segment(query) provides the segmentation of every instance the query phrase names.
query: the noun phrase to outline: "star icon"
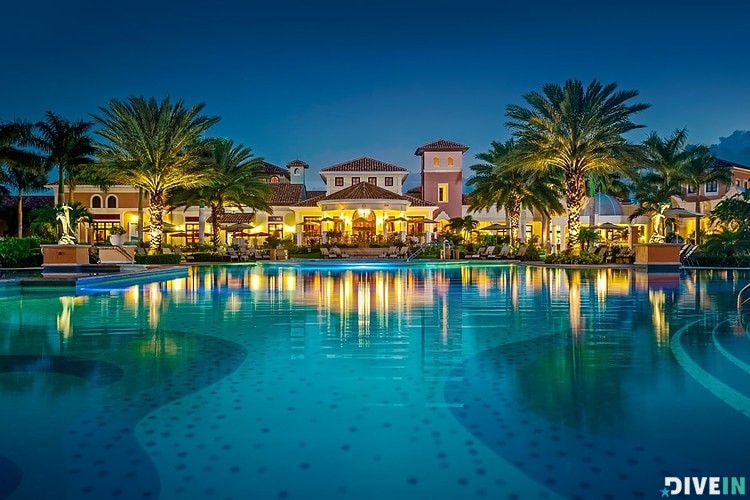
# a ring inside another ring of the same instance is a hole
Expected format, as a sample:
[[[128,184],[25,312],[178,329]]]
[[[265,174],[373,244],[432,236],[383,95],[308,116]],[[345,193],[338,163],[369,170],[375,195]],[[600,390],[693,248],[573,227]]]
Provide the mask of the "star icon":
[[[670,491],[670,490],[665,487],[659,491],[661,492],[661,497],[669,497]]]

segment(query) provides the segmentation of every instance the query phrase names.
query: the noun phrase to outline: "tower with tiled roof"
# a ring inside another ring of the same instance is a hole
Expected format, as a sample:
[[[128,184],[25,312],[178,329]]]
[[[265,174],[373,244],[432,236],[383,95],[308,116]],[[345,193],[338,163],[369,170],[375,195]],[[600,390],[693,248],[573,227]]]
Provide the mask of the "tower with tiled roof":
[[[290,179],[292,184],[298,184],[305,185],[305,171],[309,168],[309,164],[301,160],[297,159],[290,162],[286,165],[289,170],[290,174]]]
[[[465,145],[451,141],[441,139],[421,145],[416,150],[414,154],[421,157],[421,171],[422,179],[421,186],[423,199],[440,207],[438,212],[443,211],[452,218],[462,216],[462,177],[463,155],[469,148]]]

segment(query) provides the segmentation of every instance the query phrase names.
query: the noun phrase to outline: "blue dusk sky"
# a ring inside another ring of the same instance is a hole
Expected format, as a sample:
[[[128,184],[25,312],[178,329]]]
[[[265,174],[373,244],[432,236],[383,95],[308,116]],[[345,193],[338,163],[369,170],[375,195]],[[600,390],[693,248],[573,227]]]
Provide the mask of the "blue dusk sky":
[[[359,156],[371,156],[418,171],[415,146],[441,137],[470,145],[469,156],[488,149],[490,141],[508,139],[503,110],[508,103],[521,103],[523,93],[540,88],[543,83],[578,78],[586,83],[595,78],[641,92],[640,100],[652,104],[637,120],[663,135],[678,127],[688,127],[691,142],[714,144],[738,130],[750,130],[750,1],[726,0],[713,2],[639,1],[413,2],[393,1],[365,2],[139,1],[120,2],[44,0],[3,4],[0,43],[4,53],[0,84],[0,119],[38,120],[47,109],[71,119],[86,118],[108,99],[138,95],[180,98],[190,103],[206,102],[206,113],[223,118],[212,132],[252,147],[256,154],[278,165],[298,157],[312,164],[311,185],[323,185],[314,170]],[[726,159],[750,162],[750,148],[747,156]],[[639,130],[631,139],[640,140],[647,132]],[[419,181],[411,175],[409,186]]]

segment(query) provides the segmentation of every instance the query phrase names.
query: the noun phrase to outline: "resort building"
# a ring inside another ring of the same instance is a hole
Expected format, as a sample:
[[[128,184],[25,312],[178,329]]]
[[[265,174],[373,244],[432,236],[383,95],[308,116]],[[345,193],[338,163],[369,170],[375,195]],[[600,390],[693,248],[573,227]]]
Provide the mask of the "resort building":
[[[228,208],[223,227],[240,224],[244,230],[222,234],[222,241],[232,244],[236,237],[250,241],[270,236],[292,240],[298,245],[336,241],[361,244],[383,242],[395,239],[414,243],[432,241],[451,218],[470,216],[479,221],[478,229],[495,224],[499,229],[489,234],[505,235],[507,231],[506,215],[503,210],[470,211],[464,191],[464,156],[469,148],[463,144],[440,139],[417,147],[414,154],[419,157],[420,181],[418,187],[404,191],[409,172],[407,168],[369,157],[363,157],[324,167],[320,171],[325,190],[307,190],[307,176],[311,165],[297,158],[283,167],[263,161],[264,180],[271,186],[271,213],[244,211]],[[91,185],[78,185],[71,198],[89,208],[94,220],[80,228],[80,241],[92,243],[107,241],[111,227],[122,226],[131,241],[136,240],[138,232],[138,190],[130,186],[115,185],[106,191]],[[645,243],[651,235],[650,217],[642,217],[631,221],[630,216],[636,208],[631,202],[600,193],[582,211],[581,224],[605,228],[609,239],[625,244]],[[723,198],[746,189],[750,181],[750,168],[718,159],[733,171],[733,179],[730,185],[710,183],[702,187],[700,193],[692,193],[685,187],[684,201],[674,198],[673,202],[693,211],[698,200],[701,213],[708,213]],[[211,211],[205,207],[174,208],[166,217],[167,243],[180,245],[199,242],[200,226],[204,224],[206,236],[214,231],[208,222]],[[567,213],[558,214],[546,221],[537,213],[526,210],[521,216],[522,230],[520,236],[523,242],[536,235],[557,251],[566,248]],[[680,221],[680,234],[687,238],[695,229],[695,218]],[[143,199],[144,226],[148,226],[148,196]]]

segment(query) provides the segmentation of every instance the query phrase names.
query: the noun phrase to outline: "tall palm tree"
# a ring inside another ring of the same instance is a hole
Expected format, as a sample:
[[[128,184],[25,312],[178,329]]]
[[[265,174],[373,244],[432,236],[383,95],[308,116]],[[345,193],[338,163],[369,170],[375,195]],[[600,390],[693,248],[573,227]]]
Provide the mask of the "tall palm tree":
[[[695,211],[700,213],[700,204],[701,200],[700,187],[710,182],[730,184],[733,176],[731,170],[726,166],[717,162],[715,157],[706,146],[700,145],[689,149],[689,158],[683,170],[683,178],[685,182],[694,192],[696,197],[695,206]],[[700,244],[701,229],[700,218],[696,216],[695,227],[695,243]]]
[[[45,162],[48,170],[56,167],[58,171],[58,203],[65,203],[65,183],[67,183],[70,197],[69,201],[73,201],[73,192],[83,166],[93,162],[94,147],[89,132],[93,125],[92,122],[81,121],[71,122],[49,111],[45,115],[45,119],[35,124],[36,131],[30,143],[43,152],[46,158]]]
[[[686,184],[695,187],[695,182],[700,180],[702,171],[710,170],[709,163],[713,162],[713,158],[705,146],[687,147],[687,132],[685,128],[674,130],[670,136],[661,137],[654,132],[650,133],[643,143],[646,159],[634,186],[634,194],[639,206],[631,216],[631,219],[639,216],[660,214],[671,205],[671,197],[683,197],[682,186]],[[705,172],[706,182],[718,174],[717,179],[723,179],[729,182],[721,173],[709,175]],[[656,230],[654,241],[660,241],[664,234],[659,234]],[[699,200],[695,206],[699,208]],[[696,186],[700,188],[700,181]]]
[[[199,187],[208,183],[208,174],[203,167],[210,145],[200,137],[220,118],[202,116],[203,103],[187,108],[181,99],[173,103],[167,98],[158,103],[154,98],[131,97],[124,101],[113,99],[100,109],[101,114],[93,117],[100,127],[97,133],[106,141],[96,144],[101,177],[111,181],[141,188],[149,195],[150,233],[150,250],[160,253],[162,245],[163,221],[167,196],[175,189]]]
[[[268,202],[271,192],[270,186],[264,182],[262,159],[253,157],[252,150],[240,144],[236,145],[230,140],[219,139],[209,141],[211,147],[208,166],[209,180],[206,185],[191,188],[174,190],[169,200],[170,206],[199,206],[203,203],[211,208],[210,221],[213,227],[212,241],[216,247],[221,243],[220,235],[226,207],[231,206],[243,211],[247,208],[252,210],[272,212]]]
[[[31,124],[20,122],[0,124],[0,177],[0,181],[16,189],[18,200],[17,214],[18,218],[18,237],[23,237],[23,194],[27,192],[42,189],[47,179],[46,172],[43,166],[41,157],[21,148],[29,143],[32,128]]]
[[[552,213],[561,212],[563,208],[560,202],[560,191],[556,182],[548,175],[544,175],[540,172],[530,172],[521,168],[515,161],[516,142],[512,139],[503,143],[493,142],[489,152],[476,154],[476,158],[485,162],[470,167],[476,174],[467,181],[467,185],[473,188],[468,198],[471,211],[487,210],[493,207],[497,210],[504,209],[508,218],[511,240],[518,240],[520,233],[520,218],[522,210],[526,208],[540,212],[547,219]]]
[[[606,174],[626,171],[641,158],[640,148],[625,139],[623,134],[641,127],[631,121],[631,115],[648,108],[647,104],[627,104],[630,100],[638,95],[637,90],[618,91],[615,83],[604,85],[595,80],[586,88],[577,80],[569,80],[562,86],[555,84],[544,84],[542,93],[532,92],[523,96],[529,108],[510,104],[506,109],[506,114],[510,120],[507,124],[518,141],[518,160],[520,165],[531,170],[560,172],[564,179],[568,217],[568,229],[571,253],[580,253],[581,245],[578,237],[580,225],[580,214],[586,199],[585,178],[592,173]]]

